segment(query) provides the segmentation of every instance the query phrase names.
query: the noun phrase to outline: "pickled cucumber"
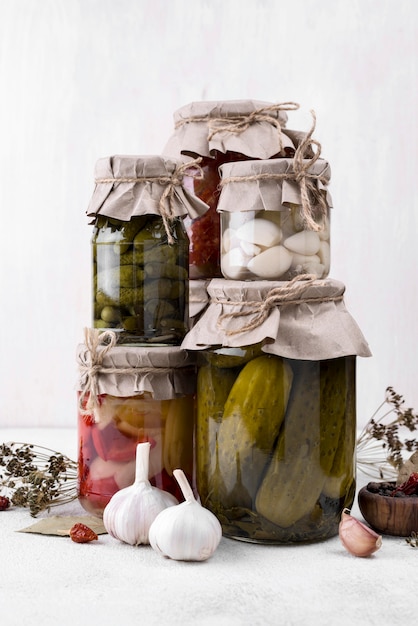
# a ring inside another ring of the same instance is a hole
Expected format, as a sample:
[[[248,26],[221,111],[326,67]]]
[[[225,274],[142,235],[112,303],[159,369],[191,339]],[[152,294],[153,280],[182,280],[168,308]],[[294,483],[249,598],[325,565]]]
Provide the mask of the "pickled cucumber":
[[[256,509],[265,518],[283,528],[287,528],[295,524],[300,520],[314,513],[327,477],[331,472],[344,423],[346,411],[346,379],[344,358],[319,362],[299,361],[294,363],[295,377],[282,431],[271,462],[256,496]]]
[[[218,498],[218,492],[213,483],[219,471],[216,466],[216,440],[218,426],[222,419],[224,407],[226,401],[237,376],[237,370],[214,368],[209,364],[204,364],[199,368],[197,378],[196,458],[197,470],[197,486],[203,504],[206,502],[209,495],[213,490]]]
[[[228,507],[249,506],[254,498],[264,470],[269,460],[284,417],[292,383],[293,374],[288,364],[280,357],[269,355],[263,355],[253,359],[245,365],[239,374],[227,398],[217,436],[219,469],[227,491],[223,506]],[[245,493],[245,501],[241,498]]]

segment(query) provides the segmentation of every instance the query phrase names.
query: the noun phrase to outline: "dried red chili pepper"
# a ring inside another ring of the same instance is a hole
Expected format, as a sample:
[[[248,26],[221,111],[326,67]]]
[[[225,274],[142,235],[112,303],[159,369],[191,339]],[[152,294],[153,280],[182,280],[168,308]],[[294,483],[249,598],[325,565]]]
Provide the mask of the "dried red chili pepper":
[[[411,495],[418,494],[418,473],[416,472],[411,474],[407,480],[392,491],[391,496],[393,496],[397,493],[401,492],[407,495]]]
[[[0,496],[0,511],[3,511],[9,508],[10,506],[10,499],[4,496]]]
[[[98,536],[92,529],[85,525],[81,523],[76,523],[70,530],[70,537],[74,542],[81,543],[86,543],[94,540],[98,540]]]

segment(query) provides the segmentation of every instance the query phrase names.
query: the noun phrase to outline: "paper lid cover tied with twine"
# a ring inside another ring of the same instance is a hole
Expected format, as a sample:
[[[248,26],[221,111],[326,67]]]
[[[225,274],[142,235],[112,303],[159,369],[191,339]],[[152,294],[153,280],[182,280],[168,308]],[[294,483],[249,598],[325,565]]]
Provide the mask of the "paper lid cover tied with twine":
[[[371,356],[370,349],[357,324],[345,307],[343,296],[346,287],[341,282],[331,279],[318,280],[310,275],[300,275],[289,281],[240,281],[213,279],[208,286],[209,306],[183,340],[182,347],[189,350],[225,347],[236,348],[262,343],[264,352],[288,358],[304,360],[321,360],[352,355],[366,357]]]
[[[228,151],[242,154],[251,158],[267,159],[275,155],[287,156],[294,153],[295,147],[292,139],[286,134],[287,112],[297,110],[300,106],[295,102],[274,103],[252,100],[234,100],[230,101],[209,101],[193,102],[178,109],[173,115],[175,130],[162,153],[167,154],[211,157],[217,152],[224,153]]]
[[[100,331],[96,329],[85,329],[85,343],[79,345],[77,349],[77,360],[79,371],[77,390],[81,392],[80,405],[93,409],[99,405],[98,398],[102,393],[120,397],[138,396],[146,392],[151,393],[155,400],[168,400],[181,396],[195,393],[196,380],[193,374],[195,363],[194,356],[178,346],[151,347],[143,346],[122,346],[116,344],[116,334],[111,331]]]
[[[322,228],[332,202],[328,187],[331,176],[331,170],[328,162],[320,158],[322,145],[312,136],[316,126],[316,113],[311,111],[313,121],[310,129],[298,146],[293,159],[275,159],[260,161],[247,161],[224,164],[220,166],[221,178],[221,192],[217,208],[218,211],[237,211],[280,210],[298,204],[301,208],[301,216],[306,227],[316,231]]]
[[[157,155],[141,156],[121,156],[117,155],[97,160],[95,171],[95,188],[86,213],[90,217],[101,215],[127,222],[133,217],[150,214],[159,215],[171,220],[177,217],[189,216],[193,218],[201,216],[208,210],[208,206],[183,186],[183,177],[198,177],[202,175],[198,160],[186,163],[182,161]]]

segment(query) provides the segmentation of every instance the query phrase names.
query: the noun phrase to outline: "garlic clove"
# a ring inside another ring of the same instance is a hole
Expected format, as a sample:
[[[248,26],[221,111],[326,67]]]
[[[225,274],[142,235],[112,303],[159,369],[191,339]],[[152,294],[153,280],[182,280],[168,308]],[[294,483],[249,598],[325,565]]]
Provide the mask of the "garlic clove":
[[[339,536],[342,543],[346,550],[355,556],[362,557],[368,557],[377,551],[382,546],[382,537],[377,533],[360,521],[351,516],[348,509],[344,509],[341,516],[341,520],[339,526]]]
[[[182,491],[185,501],[178,505],[165,510],[158,514],[151,526],[149,532],[149,541],[152,548],[161,555],[175,560],[194,561],[202,561],[207,559],[216,551],[222,536],[222,529],[219,521],[214,514],[202,506],[195,498],[191,488],[183,471],[176,469],[173,473]]]
[[[120,490],[113,495],[103,512],[103,523],[109,535],[125,543],[132,545],[149,544],[149,528],[158,514],[166,508],[178,504],[177,499],[171,494],[152,486],[148,479],[150,442],[139,443],[136,450],[136,470],[134,483],[130,486]]]

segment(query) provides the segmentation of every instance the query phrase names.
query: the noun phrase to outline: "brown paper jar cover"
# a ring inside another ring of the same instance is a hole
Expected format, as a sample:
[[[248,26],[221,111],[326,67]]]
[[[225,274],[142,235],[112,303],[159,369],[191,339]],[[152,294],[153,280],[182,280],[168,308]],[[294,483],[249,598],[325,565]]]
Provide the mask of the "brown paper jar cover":
[[[156,155],[130,156],[115,155],[97,160],[95,171],[95,188],[87,210],[87,215],[92,218],[101,215],[128,222],[132,217],[146,215],[161,215],[160,201],[169,184],[171,188],[171,209],[174,217],[183,217],[187,215],[193,218],[200,216],[208,209],[207,205],[182,185],[184,172],[178,169],[183,166],[183,161],[172,158]]]
[[[237,281],[214,279],[208,284],[209,306],[183,340],[182,347],[188,350],[203,350],[209,348],[238,348],[261,343],[263,352],[293,359],[308,360],[320,360],[352,355],[366,357],[371,356],[371,351],[358,325],[346,308],[344,301],[345,284],[330,278],[322,280],[300,276],[293,281]]]
[[[199,156],[209,157],[218,152],[222,153],[231,152],[238,153],[251,158],[267,159],[277,155],[284,156],[293,154],[295,149],[294,141],[299,137],[291,132],[292,138],[287,135],[285,130],[288,119],[287,110],[296,110],[299,105],[292,103],[277,104],[255,100],[231,100],[229,101],[202,101],[192,102],[176,110],[173,115],[175,130],[165,147],[162,153],[172,155],[182,154],[194,157]],[[244,117],[250,121],[244,128],[238,124]],[[222,128],[229,123],[232,124],[237,120],[236,130],[230,125],[228,130]],[[258,111],[260,116],[254,117]]]
[[[118,490],[128,487],[134,482],[136,448],[139,443],[149,442],[149,478],[151,485],[172,493],[180,500],[182,496],[173,474],[174,469],[182,468],[194,489],[194,446],[196,371],[193,358],[179,347],[155,348],[117,346],[110,332],[101,335],[93,330],[86,332],[86,342],[78,347],[77,357],[80,370],[78,385],[78,434],[79,446],[78,467],[79,471],[78,494],[80,503],[90,513],[101,516],[106,505]]]

